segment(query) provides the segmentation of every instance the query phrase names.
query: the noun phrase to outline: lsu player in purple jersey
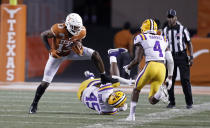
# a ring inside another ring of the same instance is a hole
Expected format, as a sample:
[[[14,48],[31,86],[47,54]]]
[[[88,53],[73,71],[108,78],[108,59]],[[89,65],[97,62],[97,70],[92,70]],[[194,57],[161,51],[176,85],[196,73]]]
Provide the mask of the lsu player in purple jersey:
[[[124,111],[128,108],[126,102],[127,98],[124,92],[120,91],[121,90],[114,91],[114,88],[118,87],[122,82],[126,84],[130,84],[134,81],[132,81],[119,77],[119,70],[117,65],[117,61],[116,57],[120,54],[122,54],[128,50],[123,48],[120,48],[116,49],[109,49],[108,53],[110,57],[110,72],[114,79],[116,77],[116,81],[111,82],[113,83],[101,84],[101,83],[100,79],[94,78],[94,74],[87,71],[84,73],[86,77],[90,78],[82,82],[78,91],[77,94],[78,99],[87,107],[96,111],[100,114],[103,115],[111,115],[115,114],[120,111]]]
[[[169,83],[168,88],[170,88],[174,65],[172,56],[170,51],[169,50],[168,45],[168,41],[167,41],[165,36],[159,35],[157,35],[157,25],[154,20],[150,19],[146,19],[142,24],[141,29],[141,34],[137,35],[134,39],[134,45],[136,48],[135,53],[135,57],[128,65],[124,66],[125,71],[128,73],[132,67],[140,62],[144,54],[146,63],[144,67],[140,73],[138,75],[136,79],[134,88],[132,93],[130,107],[130,113],[128,117],[125,119],[128,121],[134,121],[135,119],[135,113],[136,107],[141,89],[147,84],[150,84],[150,90],[148,99],[150,103],[154,105],[155,104],[159,102],[161,100],[164,102],[168,102],[168,97],[167,90],[164,86],[160,86],[164,83],[166,71],[165,65],[165,61],[167,62],[167,66],[168,72],[167,82]]]

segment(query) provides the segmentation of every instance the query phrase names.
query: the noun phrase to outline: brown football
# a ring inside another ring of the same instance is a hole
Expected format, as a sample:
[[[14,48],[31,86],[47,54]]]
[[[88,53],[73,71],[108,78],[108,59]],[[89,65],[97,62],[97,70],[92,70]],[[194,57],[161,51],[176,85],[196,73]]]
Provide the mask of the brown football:
[[[82,56],[83,52],[83,47],[81,42],[79,41],[75,41],[73,42],[72,51],[81,56]]]

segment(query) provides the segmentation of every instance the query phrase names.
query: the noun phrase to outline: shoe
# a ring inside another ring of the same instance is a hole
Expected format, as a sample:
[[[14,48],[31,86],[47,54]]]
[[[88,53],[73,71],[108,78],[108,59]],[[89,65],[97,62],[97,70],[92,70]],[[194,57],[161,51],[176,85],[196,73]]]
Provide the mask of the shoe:
[[[135,121],[135,115],[129,115],[126,119],[126,121]]]
[[[192,105],[187,105],[186,108],[188,109],[192,109]]]
[[[110,83],[114,84],[112,83],[116,83],[119,82],[118,79],[111,78],[111,77],[104,74],[100,74],[101,82],[103,84]]]
[[[85,77],[87,77],[88,79],[92,78],[90,79],[94,79],[94,77],[95,77],[93,73],[87,70],[87,71],[84,72]]]
[[[117,48],[115,49],[109,49],[108,51],[108,55],[111,56],[116,56],[116,58],[119,54],[127,52],[128,50],[124,48]]]
[[[34,104],[32,103],[29,109],[29,114],[35,114],[37,110],[37,104]]]
[[[167,106],[167,108],[175,108],[175,105],[173,105],[169,103]]]
[[[160,86],[161,95],[160,100],[165,103],[168,104],[169,102],[168,98],[169,100],[169,97],[168,92],[165,86],[163,85]]]

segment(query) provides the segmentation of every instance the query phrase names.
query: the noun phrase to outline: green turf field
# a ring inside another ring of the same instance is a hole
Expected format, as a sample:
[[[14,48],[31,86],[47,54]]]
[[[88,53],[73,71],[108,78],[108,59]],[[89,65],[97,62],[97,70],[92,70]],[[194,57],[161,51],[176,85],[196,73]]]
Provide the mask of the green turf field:
[[[0,128],[75,128],[79,127],[100,128],[162,128],[210,128],[210,100],[209,96],[201,95],[194,95],[195,107],[191,110],[185,109],[184,99],[183,95],[176,95],[177,106],[176,109],[166,109],[165,107],[166,105],[162,103],[158,103],[157,105],[150,105],[147,100],[147,95],[143,94],[140,97],[139,103],[137,107],[136,118],[136,122],[127,122],[123,120],[129,114],[129,109],[125,112],[121,112],[116,115],[112,116],[106,115],[99,115],[94,111],[87,108],[76,98],[76,93],[70,92],[55,92],[49,91],[45,93],[41,100],[39,105],[39,109],[37,114],[28,114],[28,110],[34,95],[35,91],[18,91],[0,90]],[[130,95],[128,93],[128,104],[130,100]]]

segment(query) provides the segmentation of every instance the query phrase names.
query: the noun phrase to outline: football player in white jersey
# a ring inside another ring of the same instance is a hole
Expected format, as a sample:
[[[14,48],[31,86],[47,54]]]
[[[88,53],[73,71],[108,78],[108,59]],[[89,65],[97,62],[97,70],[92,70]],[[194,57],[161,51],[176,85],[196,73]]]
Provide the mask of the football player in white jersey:
[[[165,59],[167,63],[168,73],[167,81],[170,85],[167,87],[170,88],[171,84],[171,80],[173,72],[174,63],[173,62],[172,56],[169,50],[168,46],[168,42],[164,36],[158,35],[157,34],[157,25],[154,20],[150,19],[146,19],[142,24],[141,29],[141,34],[137,35],[134,40],[134,44],[136,48],[135,53],[135,57],[128,65],[124,66],[125,71],[128,73],[132,67],[140,62],[144,54],[146,63],[143,69],[138,75],[135,82],[135,86],[132,93],[130,107],[130,113],[126,120],[131,121],[135,120],[135,113],[136,105],[138,101],[139,97],[139,94],[141,90],[146,84],[150,84],[149,101],[151,104],[155,104],[159,102],[160,99],[164,102],[168,102],[168,97],[167,90],[162,86],[160,86],[164,83],[166,71],[165,64]]]
[[[127,108],[126,100],[127,98],[124,92],[120,91],[121,90],[114,91],[114,88],[119,86],[120,85],[119,80],[121,83],[130,84],[135,81],[128,80],[120,77],[119,74],[119,70],[117,64],[117,56],[122,53],[127,52],[127,50],[123,48],[118,48],[116,49],[110,49],[108,52],[110,59],[110,72],[113,78],[116,78],[116,81],[112,83],[104,84],[106,85],[101,84],[101,83],[100,79],[96,78],[94,78],[94,74],[87,71],[85,72],[85,76],[89,78],[81,83],[80,87],[77,93],[77,96],[79,100],[89,108],[94,110],[101,114],[111,115],[116,113],[120,111],[125,111]]]

